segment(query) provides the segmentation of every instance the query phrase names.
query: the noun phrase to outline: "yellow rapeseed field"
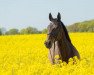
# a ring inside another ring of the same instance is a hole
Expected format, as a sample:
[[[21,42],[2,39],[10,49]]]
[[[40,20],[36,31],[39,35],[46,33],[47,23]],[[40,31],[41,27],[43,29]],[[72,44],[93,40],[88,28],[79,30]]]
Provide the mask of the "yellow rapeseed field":
[[[45,34],[41,34],[23,35],[0,36],[0,75],[94,75],[94,33],[70,33],[70,37],[72,41],[72,42],[79,52],[81,57],[81,59],[80,61],[76,59],[77,61],[77,63],[73,65],[72,62],[73,62],[71,58],[69,64],[63,63],[58,64],[54,65],[51,65],[49,60],[48,57],[48,49],[44,46],[44,42],[46,38],[46,36]]]

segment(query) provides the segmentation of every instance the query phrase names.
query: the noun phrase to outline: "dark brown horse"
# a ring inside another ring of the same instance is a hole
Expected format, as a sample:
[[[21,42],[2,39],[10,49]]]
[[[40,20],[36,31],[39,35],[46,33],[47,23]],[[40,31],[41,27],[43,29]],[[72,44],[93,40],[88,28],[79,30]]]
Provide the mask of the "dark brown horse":
[[[48,28],[47,40],[45,41],[45,45],[49,50],[49,58],[52,64],[54,64],[55,60],[55,56],[58,55],[59,55],[59,59],[61,59],[63,63],[64,60],[67,64],[70,57],[71,58],[75,56],[77,56],[78,59],[80,59],[80,56],[78,52],[71,42],[70,38],[68,34],[67,30],[65,26],[61,21],[61,17],[60,13],[58,13],[57,18],[53,18],[50,12],[49,16],[49,20],[51,21],[50,25],[48,25],[47,30]]]

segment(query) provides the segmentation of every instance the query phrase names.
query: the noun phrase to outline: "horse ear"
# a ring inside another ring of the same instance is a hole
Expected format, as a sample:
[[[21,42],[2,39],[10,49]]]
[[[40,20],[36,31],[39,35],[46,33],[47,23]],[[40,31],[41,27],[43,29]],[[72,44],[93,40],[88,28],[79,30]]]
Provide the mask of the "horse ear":
[[[50,12],[49,15],[49,20],[52,21],[53,19],[53,18],[52,16]]]
[[[61,20],[61,15],[58,11],[57,19],[60,20]]]

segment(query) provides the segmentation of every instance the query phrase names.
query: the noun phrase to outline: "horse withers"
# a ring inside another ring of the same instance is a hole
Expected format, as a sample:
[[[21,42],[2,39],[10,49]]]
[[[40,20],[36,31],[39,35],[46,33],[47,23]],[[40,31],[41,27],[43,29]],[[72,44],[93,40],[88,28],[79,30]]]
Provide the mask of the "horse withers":
[[[45,41],[45,45],[49,50],[49,58],[52,64],[56,63],[55,62],[55,56],[57,55],[60,57],[58,59],[62,60],[62,63],[64,60],[67,64],[69,59],[70,58],[74,58],[72,57],[77,56],[78,59],[80,59],[80,56],[78,52],[71,42],[70,38],[68,34],[68,32],[64,24],[63,23],[62,21],[61,23],[61,17],[60,13],[58,13],[57,18],[53,18],[50,12],[49,16],[49,20],[52,22],[48,25],[47,29],[48,31],[47,36],[47,40]]]

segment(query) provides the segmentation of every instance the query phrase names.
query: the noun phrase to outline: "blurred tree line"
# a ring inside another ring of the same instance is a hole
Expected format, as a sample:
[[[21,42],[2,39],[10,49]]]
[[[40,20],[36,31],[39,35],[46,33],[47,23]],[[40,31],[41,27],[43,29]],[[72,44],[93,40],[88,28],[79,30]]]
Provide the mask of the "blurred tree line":
[[[8,30],[8,31],[4,28],[0,28],[0,35],[16,35],[16,34],[20,35],[23,34],[21,35],[28,34],[42,34],[47,33],[47,29],[44,29],[40,31],[36,28],[32,27],[29,26],[29,27],[21,29],[21,30],[14,28]]]
[[[0,35],[13,35],[20,34],[18,35],[25,34],[38,34],[43,32],[41,30],[40,32],[37,28],[31,27],[26,27],[28,28],[24,28],[20,30],[19,30],[15,28],[13,28],[7,31],[6,30],[5,28],[0,28]]]
[[[28,28],[24,28],[20,30],[19,30],[15,28],[8,30],[8,31],[4,28],[0,28],[0,35],[13,35],[20,34],[18,35],[25,34],[39,34],[44,33],[42,34],[47,33],[47,29],[46,28],[40,31],[36,28],[32,27],[26,27]],[[89,20],[91,21],[87,21],[71,24],[73,25],[66,26],[68,31],[71,32],[94,32],[94,20]]]
[[[94,32],[94,20],[89,20],[91,21],[87,21],[76,23],[75,23],[72,25],[66,26],[69,32]]]

